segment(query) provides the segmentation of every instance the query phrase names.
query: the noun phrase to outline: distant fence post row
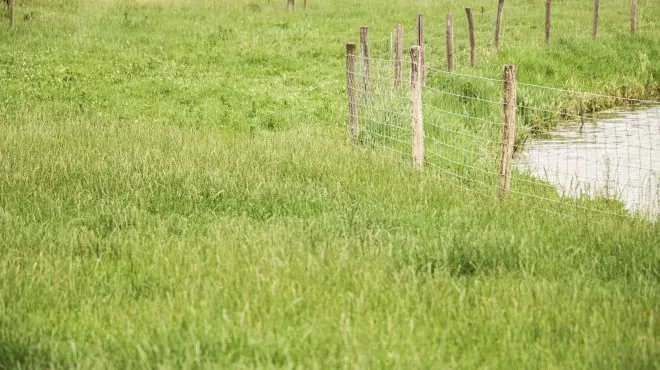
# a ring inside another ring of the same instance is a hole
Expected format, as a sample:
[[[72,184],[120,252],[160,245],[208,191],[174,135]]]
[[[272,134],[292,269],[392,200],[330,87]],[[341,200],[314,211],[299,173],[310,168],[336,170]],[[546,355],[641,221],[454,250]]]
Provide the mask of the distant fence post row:
[[[495,32],[494,43],[495,48],[499,51],[500,45],[500,34],[503,18],[504,0],[499,0],[498,7]],[[546,0],[545,7],[545,42],[549,44],[551,36],[551,22],[552,0]],[[592,38],[596,39],[598,34],[599,14],[599,0],[594,0],[593,11]],[[631,34],[636,34],[637,30],[637,0],[631,0]]]
[[[517,99],[516,70],[515,65],[505,65],[503,73],[503,109],[501,149],[499,179],[499,195],[501,199],[505,199],[510,189],[514,147]],[[366,27],[361,27],[361,72],[357,73],[357,52],[355,43],[346,43],[346,70],[348,113],[348,129],[351,142],[355,144],[359,143],[360,130],[359,123],[359,105],[358,90],[367,96],[370,89],[369,61],[370,57],[368,52],[369,48]],[[425,161],[424,136],[424,127],[422,93],[425,85],[424,80],[423,48],[419,45],[415,45],[410,48],[410,98],[411,108],[410,112],[412,137],[411,148],[413,167],[417,169],[423,169]],[[394,88],[399,89],[402,83],[401,75],[401,69],[402,50],[399,44],[401,27],[397,25],[394,32],[396,36],[393,48],[396,50],[394,70]],[[361,76],[361,85],[358,89],[357,74]],[[450,18],[448,18],[448,29],[449,31]]]
[[[451,14],[447,14],[446,19],[446,44],[447,70],[451,72],[455,66],[453,19]],[[422,76],[422,81],[424,81],[428,73],[426,70],[424,23],[424,14],[418,14],[416,21],[416,45],[420,46],[422,68],[424,72]],[[475,29],[473,13],[471,8],[465,8],[468,26],[470,57],[470,65],[473,69],[476,65],[476,44]],[[402,58],[403,26],[399,24],[394,28],[391,43],[393,56],[395,61],[400,61]],[[503,16],[505,0],[499,0],[498,5],[493,45],[497,53],[501,48],[502,41],[500,37],[503,21]],[[546,0],[545,5],[545,43],[549,44],[551,40],[552,10],[552,0]],[[594,0],[592,38],[596,39],[598,31],[599,7],[599,0]],[[631,9],[631,34],[637,33],[637,0],[631,0],[632,4]],[[361,56],[368,59],[369,51],[363,42],[363,38],[367,38],[367,28],[361,29],[361,45],[363,52],[368,53]],[[395,69],[395,76],[399,76],[399,69]],[[295,0],[288,0],[292,7]]]
[[[467,18],[470,50],[470,63],[471,67],[475,67],[476,63],[476,44],[474,20],[472,8],[465,8]],[[447,34],[447,62],[448,70],[452,72],[454,65],[453,54],[454,56],[453,19],[451,14],[447,14],[446,32]],[[498,53],[502,47],[501,32],[503,25],[503,17],[505,4],[505,0],[498,0],[498,5],[493,46]],[[424,14],[418,14],[416,28],[416,45],[420,46],[422,66],[425,66],[425,59],[424,18]],[[552,14],[552,0],[545,0],[545,43],[549,44],[551,40]],[[592,38],[596,39],[598,34],[599,14],[599,4],[600,0],[594,0],[593,9]],[[631,0],[631,13],[630,28],[633,35],[637,33],[637,0]],[[400,36],[395,28],[392,40],[393,49],[396,57],[396,46]],[[295,4],[295,0],[287,0],[289,9],[293,10]],[[426,78],[426,71],[422,77]]]
[[[496,21],[494,41],[494,46],[498,52],[501,46],[500,41],[500,33],[503,20],[504,0],[499,0]],[[545,44],[549,43],[551,38],[551,24],[552,0],[546,0],[545,5]],[[599,19],[599,0],[594,0],[593,7],[592,37],[595,41],[596,37],[597,39]],[[637,30],[637,0],[631,0],[631,34],[636,34]]]

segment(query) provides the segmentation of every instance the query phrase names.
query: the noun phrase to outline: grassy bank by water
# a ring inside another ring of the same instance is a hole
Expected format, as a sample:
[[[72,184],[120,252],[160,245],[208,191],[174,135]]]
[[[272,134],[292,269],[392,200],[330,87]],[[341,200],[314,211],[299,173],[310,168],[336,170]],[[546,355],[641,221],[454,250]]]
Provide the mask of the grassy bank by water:
[[[535,210],[515,195],[502,204],[494,196],[469,193],[440,171],[414,172],[407,161],[387,152],[346,145],[344,43],[356,39],[358,26],[369,23],[374,40],[388,37],[394,23],[405,22],[408,36],[418,11],[426,13],[430,44],[440,42],[445,11],[463,12],[462,2],[308,1],[308,10],[289,14],[277,1],[68,1],[23,0],[19,4],[15,29],[0,29],[0,368],[221,368],[225,367],[376,368],[660,368],[660,226],[647,221],[568,209],[562,217]],[[476,75],[499,76],[503,63],[517,63],[520,81],[537,84],[640,97],[657,95],[660,67],[659,4],[639,0],[642,20],[638,37],[628,37],[625,11],[603,4],[600,41],[590,41],[589,7],[565,13],[567,37],[557,34],[551,47],[542,46],[542,26],[534,34],[527,1],[519,1],[505,14],[514,26],[501,54],[481,51]],[[490,27],[484,27],[478,42],[487,43]],[[578,31],[577,20],[585,18],[586,32]]]

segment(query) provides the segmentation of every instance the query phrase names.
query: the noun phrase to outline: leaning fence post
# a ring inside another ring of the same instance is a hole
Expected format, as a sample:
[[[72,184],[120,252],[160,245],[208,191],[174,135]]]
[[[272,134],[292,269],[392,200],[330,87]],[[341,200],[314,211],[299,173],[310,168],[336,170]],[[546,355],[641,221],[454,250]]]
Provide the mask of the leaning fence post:
[[[393,57],[395,65],[394,68],[395,73],[394,74],[395,88],[399,89],[402,87],[403,73],[402,65],[403,59],[403,27],[401,24],[397,24],[394,30],[394,40]]]
[[[593,12],[594,10],[593,19],[593,25],[592,38],[595,40],[597,36],[598,30],[599,7],[599,0],[594,0],[594,7]]]
[[[500,46],[500,34],[503,15],[504,4],[504,0],[499,0],[498,5],[495,34],[494,43],[497,52],[499,52]]]
[[[349,126],[349,132],[352,143],[357,143],[357,140],[359,132],[358,117],[358,106],[356,86],[356,43],[347,43],[346,48],[346,67],[347,89],[348,104]]]
[[[424,162],[424,132],[423,125],[422,102],[423,67],[421,58],[423,53],[421,46],[413,46],[410,51],[411,63],[411,99],[412,121],[412,145],[413,167],[417,169],[422,169]]]
[[[552,8],[551,1],[553,0],[546,0],[545,15],[546,15],[545,20],[545,42],[547,45],[550,41],[551,35],[551,6]]]
[[[420,46],[420,57],[421,65],[420,63],[422,74],[422,83],[424,83],[426,77],[425,58],[425,54],[424,25],[424,14],[418,14],[417,19],[417,45]]]
[[[466,11],[468,23],[469,38],[470,48],[470,64],[473,69],[476,64],[476,42],[474,30],[473,14],[471,8],[465,8]]]
[[[446,37],[447,59],[447,71],[452,72],[454,68],[454,43],[453,28],[452,15],[448,13],[446,20]]]
[[[368,33],[368,27],[364,26],[360,28],[360,38],[361,60],[361,73],[363,95],[364,93],[367,97],[370,91],[370,51]]]
[[[499,178],[499,195],[502,200],[508,195],[510,187],[515,135],[516,103],[516,65],[505,65],[503,74],[504,86],[503,123],[501,149],[501,160]]]
[[[9,26],[12,27],[13,27],[14,23],[15,13],[15,0],[9,0]]]
[[[631,15],[631,32],[634,36],[635,35],[637,30],[637,0],[632,0]]]

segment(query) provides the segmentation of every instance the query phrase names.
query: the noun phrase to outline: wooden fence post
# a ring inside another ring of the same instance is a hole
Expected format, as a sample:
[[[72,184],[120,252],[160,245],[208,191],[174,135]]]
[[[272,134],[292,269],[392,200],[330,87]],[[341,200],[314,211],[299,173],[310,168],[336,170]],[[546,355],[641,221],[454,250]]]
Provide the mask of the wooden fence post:
[[[306,9],[307,7],[307,0],[304,0],[303,3],[303,9]]]
[[[410,51],[411,63],[411,99],[412,121],[412,144],[413,166],[417,169],[421,169],[424,164],[424,132],[423,125],[422,102],[423,67],[421,58],[423,53],[421,46],[413,46]]]
[[[634,36],[635,35],[637,30],[637,0],[632,0],[631,15],[631,32]]]
[[[447,59],[447,70],[451,73],[454,69],[454,41],[453,28],[452,15],[448,13],[446,20],[446,37]]]
[[[499,195],[501,199],[505,199],[509,192],[511,179],[512,162],[514,147],[515,131],[516,109],[516,65],[505,65],[503,74],[504,86],[503,123],[501,149],[501,160],[499,178]]]
[[[500,34],[503,15],[504,4],[504,0],[499,0],[498,5],[495,34],[494,43],[497,52],[499,52],[500,46]]]
[[[425,53],[424,24],[424,14],[418,14],[417,19],[417,46],[420,46],[420,55],[421,65],[420,63],[422,74],[422,85],[425,81],[426,76],[425,61]]]
[[[551,10],[552,6],[551,1],[553,0],[546,0],[545,25],[545,42],[547,45],[550,41],[551,37]]]
[[[368,96],[370,89],[370,51],[368,33],[368,27],[364,26],[360,28],[360,39],[361,61],[361,69],[362,89],[365,96]]]
[[[287,8],[289,11],[293,11],[295,6],[295,0],[287,0]]]
[[[13,27],[15,18],[15,0],[9,0],[9,26],[12,27]]]
[[[466,8],[466,11],[468,23],[469,38],[470,48],[470,64],[473,69],[476,65],[476,40],[474,30],[474,25],[472,9],[470,8]]]
[[[403,27],[401,24],[397,24],[394,30],[394,38],[393,57],[395,65],[394,67],[394,71],[395,88],[399,89],[402,88],[403,72],[402,68],[403,56]]]
[[[358,115],[358,106],[356,86],[356,43],[347,43],[346,48],[346,67],[347,89],[348,104],[349,124],[349,132],[352,144],[357,142],[359,132]]]
[[[598,30],[599,7],[599,0],[594,0],[594,7],[593,12],[594,10],[593,19],[593,25],[592,38],[595,40],[597,36]]]

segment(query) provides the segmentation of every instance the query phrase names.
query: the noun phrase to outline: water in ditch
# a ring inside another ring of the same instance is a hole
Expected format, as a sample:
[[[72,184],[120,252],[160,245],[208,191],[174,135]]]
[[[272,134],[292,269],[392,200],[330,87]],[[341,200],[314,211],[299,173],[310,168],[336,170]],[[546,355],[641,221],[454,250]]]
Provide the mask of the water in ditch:
[[[627,210],[656,218],[660,213],[660,105],[627,112],[611,112],[594,121],[571,123],[564,125],[552,132],[545,138],[533,141],[517,159],[516,166],[520,171],[524,171],[553,185],[561,195],[572,197],[586,196],[593,197],[603,197],[621,201]]]

